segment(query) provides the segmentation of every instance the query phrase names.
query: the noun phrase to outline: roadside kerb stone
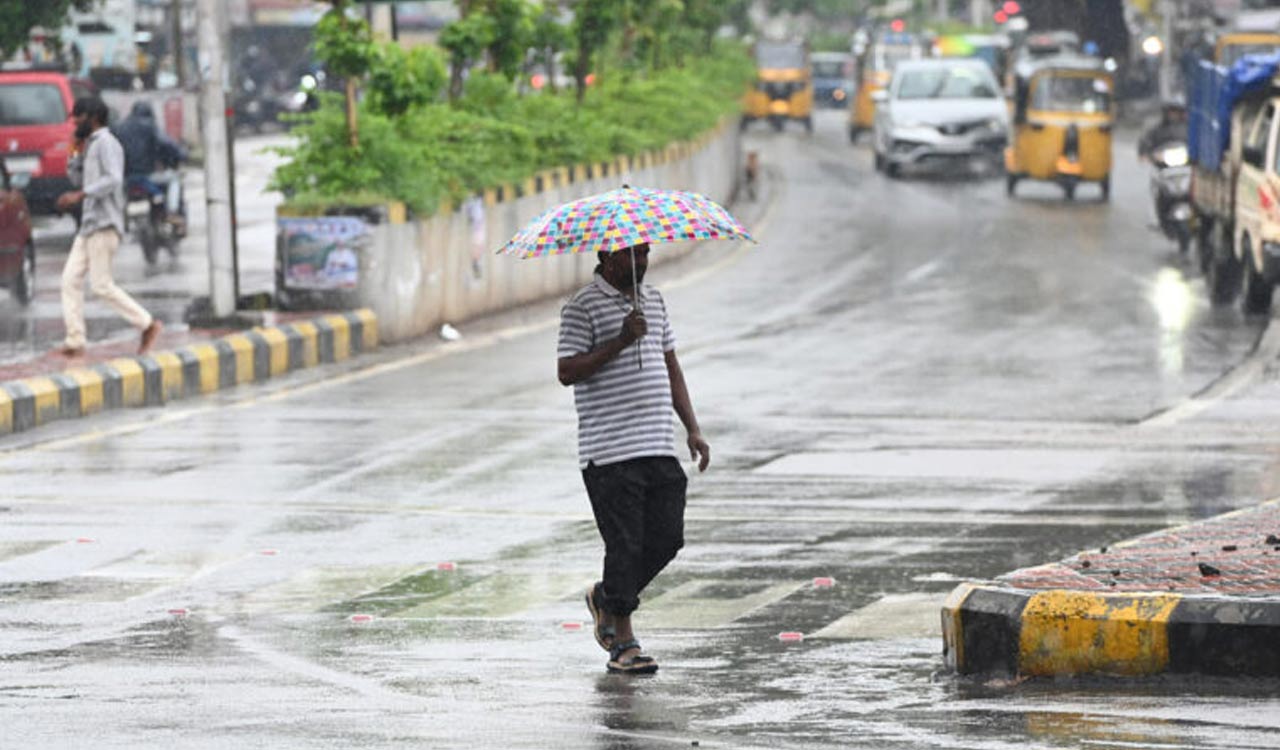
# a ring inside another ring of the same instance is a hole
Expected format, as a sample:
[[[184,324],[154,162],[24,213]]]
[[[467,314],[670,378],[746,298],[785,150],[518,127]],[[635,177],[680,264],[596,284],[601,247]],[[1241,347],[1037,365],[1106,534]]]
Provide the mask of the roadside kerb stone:
[[[1089,674],[1138,675],[1173,673],[1280,677],[1280,498],[1260,505],[1180,527],[1162,530],[1104,548],[1085,551],[1060,562],[1015,571],[988,582],[968,582],[953,590],[942,610],[944,653],[948,666],[958,673],[1033,676]]]
[[[371,310],[363,309],[340,314],[324,315],[308,321],[259,328],[243,333],[233,333],[207,343],[196,343],[171,351],[118,359],[65,371],[0,383],[0,435],[24,431],[55,420],[79,418],[108,409],[162,405],[169,401],[257,382],[319,364],[343,361],[360,353],[373,350],[379,344],[378,319]]]

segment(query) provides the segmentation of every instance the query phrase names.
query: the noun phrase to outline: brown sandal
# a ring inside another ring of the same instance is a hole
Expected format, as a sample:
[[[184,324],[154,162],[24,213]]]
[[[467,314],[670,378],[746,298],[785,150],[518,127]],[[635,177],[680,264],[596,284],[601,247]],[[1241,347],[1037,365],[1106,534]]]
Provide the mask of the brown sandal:
[[[595,603],[595,595],[600,586],[598,582],[588,590],[585,596],[585,601],[593,619],[593,634],[597,643],[604,651],[610,651],[617,633],[613,626],[604,623],[605,612]]]
[[[631,674],[654,674],[658,669],[658,664],[653,657],[640,653],[624,659],[621,655],[630,650],[641,650],[639,642],[633,639],[624,643],[616,644],[610,651],[611,658],[607,665],[607,670],[612,673]]]

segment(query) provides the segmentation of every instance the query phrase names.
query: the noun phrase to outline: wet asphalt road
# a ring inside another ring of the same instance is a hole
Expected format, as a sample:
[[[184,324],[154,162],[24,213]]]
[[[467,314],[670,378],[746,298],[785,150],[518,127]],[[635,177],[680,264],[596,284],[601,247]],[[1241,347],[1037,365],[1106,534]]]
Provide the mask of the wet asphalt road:
[[[1280,685],[1226,680],[988,682],[953,678],[942,667],[937,607],[959,578],[993,576],[1164,526],[1254,503],[1280,490],[1280,388],[1270,347],[1250,355],[1267,323],[1205,306],[1203,283],[1148,226],[1144,173],[1119,143],[1113,203],[1063,203],[1054,188],[1027,186],[1010,202],[999,180],[885,179],[871,171],[868,147],[849,147],[838,113],[822,113],[817,134],[751,132],[768,174],[761,201],[737,209],[763,240],[760,248],[713,247],[650,274],[667,296],[694,402],[713,449],[713,469],[691,479],[686,550],[653,585],[637,618],[638,634],[663,665],[655,678],[610,677],[584,623],[581,593],[596,576],[600,550],[576,467],[571,393],[554,382],[555,303],[462,327],[463,341],[389,348],[324,382],[314,372],[194,404],[67,423],[0,441],[0,722],[7,747],[102,747],[507,747],[1210,748],[1280,748]],[[779,631],[803,631],[803,643],[780,643]],[[834,588],[814,588],[816,576],[835,577]]]

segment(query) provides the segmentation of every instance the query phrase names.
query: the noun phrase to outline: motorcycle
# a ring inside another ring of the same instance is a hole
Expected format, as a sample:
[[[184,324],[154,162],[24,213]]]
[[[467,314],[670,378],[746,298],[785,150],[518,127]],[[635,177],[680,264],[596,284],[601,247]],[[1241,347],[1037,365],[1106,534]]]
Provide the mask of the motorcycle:
[[[127,181],[126,192],[126,225],[141,247],[148,266],[154,266],[162,249],[168,252],[171,258],[176,258],[179,242],[186,234],[185,205],[181,187],[181,174],[175,169],[170,168],[152,175],[145,179],[132,178]]]
[[[1180,253],[1186,255],[1195,234],[1195,214],[1191,200],[1192,171],[1189,162],[1187,145],[1183,142],[1172,141],[1157,145],[1149,155],[1154,168],[1150,176],[1149,187],[1160,229],[1166,237],[1176,242]]]

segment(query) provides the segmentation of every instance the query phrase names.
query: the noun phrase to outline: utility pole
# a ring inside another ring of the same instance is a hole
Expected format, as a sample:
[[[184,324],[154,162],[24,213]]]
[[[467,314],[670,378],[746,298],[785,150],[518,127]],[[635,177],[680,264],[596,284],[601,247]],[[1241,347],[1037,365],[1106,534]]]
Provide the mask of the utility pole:
[[[200,86],[199,97],[204,152],[211,312],[214,319],[232,318],[236,309],[231,190],[225,91],[226,74],[219,20],[219,0],[197,0]]]
[[[179,90],[185,89],[185,65],[183,44],[182,13],[183,0],[170,0],[170,22],[171,50],[174,60],[174,72]]]
[[[1178,10],[1176,0],[1162,0],[1160,7],[1161,21],[1161,41],[1163,45],[1158,80],[1160,97],[1162,102],[1168,102],[1172,97],[1174,82],[1174,59],[1173,55],[1175,20]]]
[[[980,28],[986,26],[990,21],[992,14],[990,0],[970,0],[970,25]]]

